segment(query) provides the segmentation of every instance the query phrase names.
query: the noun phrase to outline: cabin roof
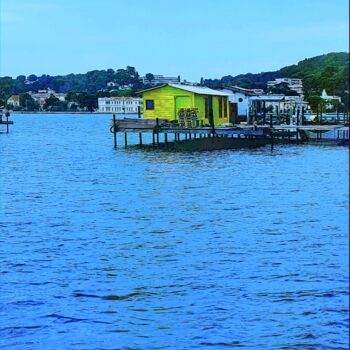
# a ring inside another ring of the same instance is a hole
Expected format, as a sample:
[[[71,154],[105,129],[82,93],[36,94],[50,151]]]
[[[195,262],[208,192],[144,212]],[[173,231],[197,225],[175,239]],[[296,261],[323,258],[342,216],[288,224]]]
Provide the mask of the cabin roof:
[[[167,86],[168,86],[172,87],[191,92],[197,94],[204,95],[225,96],[229,96],[230,94],[215,90],[206,87],[178,84],[164,84],[155,87],[143,90],[138,92],[139,94],[145,92],[152,90],[161,88]]]

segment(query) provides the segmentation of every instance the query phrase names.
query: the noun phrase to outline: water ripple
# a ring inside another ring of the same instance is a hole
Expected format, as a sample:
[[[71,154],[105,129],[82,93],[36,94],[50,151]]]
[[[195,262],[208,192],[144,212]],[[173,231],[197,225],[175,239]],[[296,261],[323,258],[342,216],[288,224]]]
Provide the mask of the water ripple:
[[[280,146],[246,150],[184,153],[133,149],[115,151],[109,130],[110,116],[76,115],[43,116],[14,114],[15,126],[9,134],[0,134],[1,161],[0,216],[0,348],[5,349],[89,350],[116,349],[222,349],[227,348],[268,349],[349,349],[348,224],[348,152],[347,148],[303,146]],[[138,135],[130,135],[130,143],[138,140]],[[145,135],[144,143],[152,139]]]

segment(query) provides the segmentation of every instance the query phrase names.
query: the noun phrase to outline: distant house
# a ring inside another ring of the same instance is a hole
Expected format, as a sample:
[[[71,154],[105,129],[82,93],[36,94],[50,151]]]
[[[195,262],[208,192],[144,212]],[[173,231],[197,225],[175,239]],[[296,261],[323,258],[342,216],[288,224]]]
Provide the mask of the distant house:
[[[99,112],[105,113],[129,113],[133,114],[134,113],[138,113],[138,108],[140,107],[142,111],[142,98],[124,97],[106,97],[102,98],[98,98],[98,108]]]
[[[61,101],[65,101],[66,94],[62,93],[57,93],[53,90],[48,88],[49,89],[42,90],[38,90],[38,92],[32,92],[30,91],[29,93],[32,98],[39,103],[40,107],[43,107],[44,103],[45,105],[45,100],[49,98],[52,95],[59,99]]]
[[[331,109],[333,107],[333,103],[340,103],[341,101],[341,97],[337,96],[327,95],[326,91],[324,88],[321,94],[321,98],[326,101],[326,107],[327,109]]]
[[[178,77],[166,77],[162,75],[153,75],[154,79],[153,78],[150,82],[146,77],[147,76],[142,77],[142,82],[145,84],[153,85],[166,84],[174,84],[179,83],[179,81]]]
[[[270,88],[283,83],[287,84],[288,87],[292,90],[296,92],[300,95],[304,94],[303,93],[303,84],[301,79],[295,78],[278,78],[270,82],[269,80],[267,83],[267,87]]]
[[[131,84],[123,84],[125,85],[120,85],[118,88],[118,90],[128,90],[132,89],[133,85]]]
[[[107,87],[117,87],[120,85],[118,83],[111,81],[107,83]]]
[[[144,118],[158,118],[172,120],[178,119],[180,109],[186,108],[197,108],[197,119],[204,124],[219,125],[229,122],[229,115],[228,96],[230,94],[204,87],[176,84],[166,84],[159,86],[144,90],[139,92],[143,98],[143,114]]]
[[[20,105],[20,100],[19,95],[13,95],[7,100],[7,104],[12,106],[15,107],[19,107]]]

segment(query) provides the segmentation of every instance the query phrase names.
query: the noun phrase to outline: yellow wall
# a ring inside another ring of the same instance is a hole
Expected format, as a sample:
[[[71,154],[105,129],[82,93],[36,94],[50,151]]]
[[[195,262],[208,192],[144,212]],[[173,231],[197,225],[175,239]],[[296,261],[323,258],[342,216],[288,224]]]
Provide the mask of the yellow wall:
[[[214,125],[218,125],[229,122],[229,109],[228,98],[223,96],[222,99],[222,118],[219,118],[219,96],[213,96],[213,100],[212,104],[213,104]],[[197,95],[196,93],[195,98],[195,107],[199,109],[198,118],[203,121],[204,124],[208,124],[209,120],[204,116],[206,116],[205,109],[205,99],[208,97],[204,95]],[[226,114],[226,119],[225,116],[225,105],[224,101],[226,98],[226,109],[227,113]]]
[[[203,120],[203,124],[208,124],[209,120],[205,118],[205,101],[206,95],[199,95],[194,93],[169,86],[165,86],[157,89],[146,91],[142,94],[143,100],[143,114],[144,118],[156,118],[173,120],[177,118],[177,114],[176,107],[198,108],[198,119]],[[223,109],[222,114],[223,118],[219,118],[219,96],[213,96],[213,102],[214,124],[217,125],[228,122],[229,109],[228,102],[226,103],[227,109],[227,118],[224,118],[224,102],[221,109]],[[146,110],[146,100],[154,100],[154,110]],[[222,97],[223,99],[227,99],[227,97]]]

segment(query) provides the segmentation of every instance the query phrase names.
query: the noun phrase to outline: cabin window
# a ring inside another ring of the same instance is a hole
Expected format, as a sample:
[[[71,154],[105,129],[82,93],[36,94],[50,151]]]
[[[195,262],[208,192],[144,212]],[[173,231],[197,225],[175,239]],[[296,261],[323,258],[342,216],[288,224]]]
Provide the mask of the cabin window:
[[[146,110],[154,110],[154,100],[146,100]]]
[[[219,97],[219,117],[221,120],[222,116],[222,97]]]
[[[241,102],[239,103],[243,102],[243,98],[239,97],[238,100],[238,102]]]

